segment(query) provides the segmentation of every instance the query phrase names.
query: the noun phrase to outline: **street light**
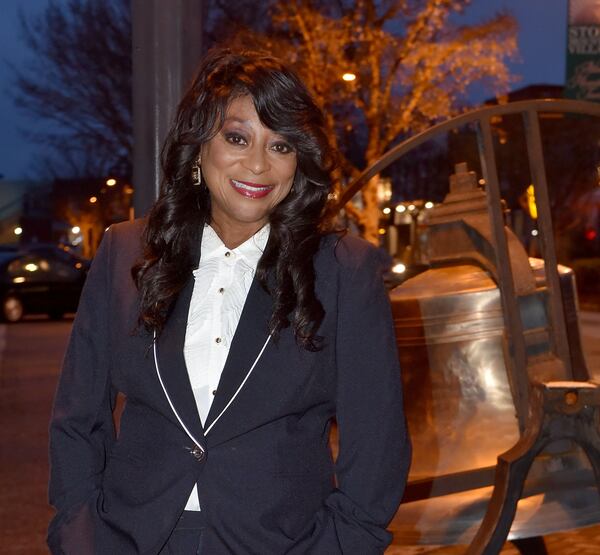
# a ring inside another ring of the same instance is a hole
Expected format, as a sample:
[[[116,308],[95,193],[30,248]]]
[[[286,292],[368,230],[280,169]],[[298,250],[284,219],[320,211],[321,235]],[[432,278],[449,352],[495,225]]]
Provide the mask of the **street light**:
[[[98,200],[96,196],[93,196],[89,198],[89,202],[92,204],[96,203],[97,201]]]
[[[116,179],[112,178],[110,178],[106,180],[106,185],[110,187],[115,186],[117,182]]]
[[[16,227],[14,230],[14,234],[18,236],[22,234],[23,230],[21,227]]]
[[[73,234],[79,234],[81,230],[79,226],[73,226],[71,230]]]
[[[351,82],[355,80],[356,80],[356,74],[355,74],[351,72],[347,72],[342,75],[342,79],[347,82]]]

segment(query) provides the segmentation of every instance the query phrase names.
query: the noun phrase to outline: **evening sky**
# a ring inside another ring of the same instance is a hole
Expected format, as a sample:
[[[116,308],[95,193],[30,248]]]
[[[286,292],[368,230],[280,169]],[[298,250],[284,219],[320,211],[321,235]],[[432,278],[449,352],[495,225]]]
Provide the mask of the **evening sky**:
[[[474,0],[461,21],[475,22],[491,16],[501,10],[508,10],[517,18],[519,25],[519,40],[520,60],[511,63],[512,72],[522,77],[514,88],[538,83],[563,84],[565,72],[566,26],[567,0]],[[34,129],[37,124],[35,120],[16,111],[10,96],[11,73],[6,63],[0,62],[0,159],[0,174],[9,179],[36,178],[27,170],[30,164],[40,152],[40,146],[28,142],[20,129]],[[1,0],[2,14],[0,21],[0,58],[18,66],[27,60],[28,53],[19,37],[18,13],[19,7],[26,13],[35,13],[43,9],[48,0]]]

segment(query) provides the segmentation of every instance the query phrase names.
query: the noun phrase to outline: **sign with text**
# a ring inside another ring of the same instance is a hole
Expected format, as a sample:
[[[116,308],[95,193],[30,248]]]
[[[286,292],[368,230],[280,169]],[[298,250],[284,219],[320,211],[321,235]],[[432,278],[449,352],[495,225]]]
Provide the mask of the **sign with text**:
[[[573,98],[592,101],[600,101],[600,0],[569,0],[567,50],[566,79],[565,96]]]

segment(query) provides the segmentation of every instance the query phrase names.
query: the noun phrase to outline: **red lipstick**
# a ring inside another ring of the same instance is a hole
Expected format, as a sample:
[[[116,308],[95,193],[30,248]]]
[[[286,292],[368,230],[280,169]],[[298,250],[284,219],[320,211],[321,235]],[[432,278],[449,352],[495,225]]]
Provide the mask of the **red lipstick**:
[[[245,181],[230,179],[230,183],[237,192],[243,196],[254,199],[262,198],[268,195],[275,187],[271,185],[263,185]]]

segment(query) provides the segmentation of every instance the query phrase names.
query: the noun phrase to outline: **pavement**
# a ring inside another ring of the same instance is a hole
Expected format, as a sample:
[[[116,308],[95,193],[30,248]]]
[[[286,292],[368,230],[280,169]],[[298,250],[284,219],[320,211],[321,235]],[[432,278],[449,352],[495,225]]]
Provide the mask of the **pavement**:
[[[46,320],[34,320],[10,326],[0,324],[0,552],[4,555],[40,555],[48,553],[45,543],[47,525],[52,513],[47,501],[48,461],[47,450],[47,430],[51,405],[60,366],[71,325],[71,321],[53,322]]]

